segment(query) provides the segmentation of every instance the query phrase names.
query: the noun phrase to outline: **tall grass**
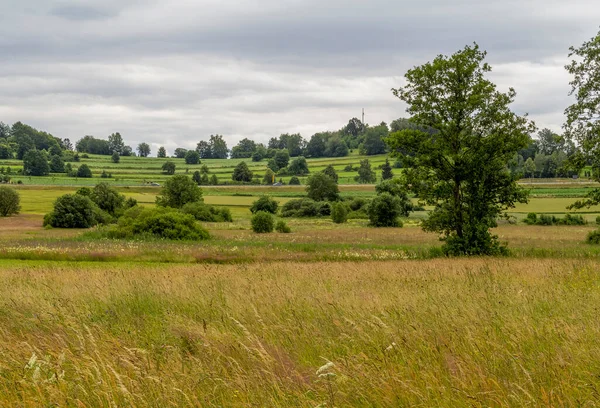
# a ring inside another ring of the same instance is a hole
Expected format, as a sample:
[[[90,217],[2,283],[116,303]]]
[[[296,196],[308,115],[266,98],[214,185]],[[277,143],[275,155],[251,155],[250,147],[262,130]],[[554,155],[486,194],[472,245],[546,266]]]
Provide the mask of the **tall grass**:
[[[593,406],[598,404],[600,357],[598,351],[600,292],[599,262],[592,260],[438,260],[423,261],[307,264],[283,263],[220,266],[214,265],[99,264],[42,262],[0,263],[0,406],[194,406],[221,407],[274,406],[342,407],[371,406]]]

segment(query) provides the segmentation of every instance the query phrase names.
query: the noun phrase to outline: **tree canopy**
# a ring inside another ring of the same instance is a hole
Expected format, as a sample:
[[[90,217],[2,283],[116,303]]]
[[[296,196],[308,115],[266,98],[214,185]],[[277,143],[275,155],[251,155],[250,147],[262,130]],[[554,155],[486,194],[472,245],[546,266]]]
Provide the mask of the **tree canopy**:
[[[504,251],[498,240],[489,230],[496,225],[497,217],[518,202],[526,202],[526,192],[516,184],[516,176],[508,171],[507,164],[519,150],[527,146],[530,133],[536,129],[527,118],[518,116],[508,108],[517,94],[512,88],[506,93],[499,92],[494,84],[485,77],[492,69],[485,61],[486,53],[475,44],[466,47],[449,57],[440,55],[430,62],[406,72],[406,86],[392,90],[396,96],[406,103],[413,123],[436,130],[428,133],[417,129],[405,129],[391,134],[387,141],[393,155],[400,156],[405,168],[406,184],[424,203],[434,206],[434,210],[423,224],[424,230],[442,233],[445,242],[444,249],[448,254],[494,254]]]

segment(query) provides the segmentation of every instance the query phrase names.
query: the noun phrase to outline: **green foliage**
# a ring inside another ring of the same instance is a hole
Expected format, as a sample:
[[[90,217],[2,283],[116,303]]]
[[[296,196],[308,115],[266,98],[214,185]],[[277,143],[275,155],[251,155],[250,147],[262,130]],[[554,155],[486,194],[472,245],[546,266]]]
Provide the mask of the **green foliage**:
[[[216,174],[212,174],[211,178],[210,179],[210,184],[213,185],[218,185],[219,183],[219,182],[218,178]]]
[[[331,204],[328,202],[318,202],[308,198],[303,198],[301,199],[296,199],[288,201],[282,206],[281,213],[281,217],[295,217],[299,218],[304,217],[326,217],[331,215]]]
[[[390,194],[386,192],[384,192],[373,199],[366,209],[370,220],[370,225],[376,227],[402,227],[402,223],[399,218],[402,213],[402,203],[399,197]]]
[[[364,155],[374,155],[381,154],[385,153],[386,149],[385,139],[388,136],[389,130],[386,124],[382,123],[381,125],[367,128],[364,134],[363,141],[360,147],[360,153]]]
[[[274,218],[272,214],[267,212],[259,211],[252,216],[251,221],[252,230],[256,233],[269,233],[273,231],[274,227]]]
[[[98,183],[93,189],[89,195],[90,199],[102,210],[113,216],[118,217],[124,210],[125,196],[119,193],[117,190],[106,183]]]
[[[316,201],[337,201],[339,198],[339,189],[337,183],[329,176],[323,173],[316,173],[308,178],[306,184],[306,190],[309,198]]]
[[[29,176],[45,176],[49,174],[50,169],[47,157],[45,152],[33,149],[26,152],[23,157],[23,174]]]
[[[49,167],[50,171],[50,172],[57,173],[64,173],[65,171],[65,164],[61,156],[55,155],[51,156]]]
[[[382,180],[388,180],[393,178],[392,166],[390,165],[389,161],[390,160],[386,158],[385,164],[382,167]]]
[[[205,240],[210,238],[208,231],[198,224],[193,216],[172,208],[161,208],[163,207],[149,208],[133,207],[125,212],[125,213],[119,220],[117,225],[107,230],[106,233],[108,237],[113,238],[129,239],[138,237],[143,238],[155,238],[173,240],[179,240],[192,241]]]
[[[188,150],[185,156],[185,163],[194,165],[200,163],[200,157],[199,153],[195,150]]]
[[[377,194],[380,195],[386,193],[398,198],[400,203],[400,215],[407,217],[410,212],[414,210],[413,206],[408,196],[406,187],[403,182],[399,179],[387,179],[376,185],[375,189]]]
[[[175,163],[171,161],[166,161],[162,166],[162,170],[164,174],[171,175],[175,174],[176,169],[176,165]]]
[[[260,211],[267,212],[272,214],[276,214],[278,209],[278,202],[270,197],[263,194],[258,200],[254,201],[251,207],[250,206],[250,210],[253,214]]]
[[[597,216],[595,221],[596,225],[600,225],[600,216]]]
[[[13,214],[18,214],[20,210],[20,197],[18,193],[15,189],[5,186],[0,186],[0,216],[5,217],[9,216]]]
[[[475,45],[469,46],[449,57],[439,56],[431,62],[407,71],[405,87],[394,90],[394,94],[407,104],[412,123],[433,131],[429,132],[416,129],[405,129],[390,135],[387,140],[392,155],[401,157],[405,170],[406,183],[424,203],[434,206],[434,210],[422,224],[425,230],[441,233],[446,243],[445,253],[453,255],[469,255],[500,254],[505,252],[488,230],[497,225],[496,220],[506,209],[514,207],[515,203],[528,201],[526,192],[516,184],[516,176],[507,171],[507,165],[517,152],[528,145],[529,135],[536,127],[525,118],[517,116],[509,108],[517,93],[512,89],[503,94],[484,76],[492,69],[484,61],[486,54]]]
[[[160,195],[156,199],[156,204],[163,207],[182,208],[186,203],[202,201],[202,191],[193,180],[184,175],[175,175],[167,180],[162,187]]]
[[[197,184],[199,185],[202,184],[202,177],[200,171],[195,171],[192,176],[192,180]]]
[[[235,181],[244,182],[251,182],[253,177],[253,172],[249,169],[247,164],[245,163],[247,162],[241,161],[235,168],[232,175],[232,179]]]
[[[174,152],[174,156],[177,158],[185,158],[186,152],[187,154],[187,149],[181,148],[176,148]]]
[[[286,222],[282,220],[278,220],[275,226],[275,230],[280,233],[291,233],[291,229],[287,224]]]
[[[362,184],[366,184],[375,183],[377,178],[375,172],[372,170],[370,162],[368,159],[360,160],[360,166],[358,170],[358,176],[355,177],[355,181]]]
[[[529,213],[525,219],[524,218],[524,223],[530,225],[550,226],[553,225],[586,225],[587,221],[581,216],[566,214],[564,218],[559,218],[555,216],[543,214],[539,216],[535,213]]]
[[[160,158],[165,158],[167,157],[167,153],[165,148],[162,146],[160,146],[157,153],[157,157]]]
[[[47,214],[44,218],[44,226],[51,226],[57,228],[89,228],[98,224],[98,218],[102,218],[98,208],[89,197],[79,194],[67,194],[58,198],[54,203],[54,207],[52,212]]]
[[[309,173],[308,165],[306,159],[302,156],[298,156],[292,161],[287,168],[287,174],[299,176],[303,176]]]
[[[76,148],[77,152],[104,155],[111,155],[111,150],[108,141],[100,139],[95,138],[92,136],[85,136],[76,143]]]
[[[218,207],[207,205],[201,202],[194,202],[192,203],[188,203],[183,206],[181,210],[184,213],[192,215],[196,220],[206,222],[231,222],[233,221],[230,209],[226,207]]]
[[[111,158],[112,162],[116,164],[120,162],[120,155],[119,153],[115,151],[112,155]]]
[[[147,143],[143,142],[139,144],[137,148],[138,154],[141,157],[147,157],[150,155],[151,151],[150,147]]]
[[[346,204],[341,202],[337,202],[332,204],[331,209],[331,218],[334,223],[339,224],[346,223],[348,218],[348,210]]]
[[[4,144],[0,144],[0,159],[9,159],[13,157],[12,149],[8,145]]]
[[[288,184],[291,185],[301,185],[299,178],[296,176],[292,176],[290,179]]]
[[[87,164],[81,164],[77,170],[77,174],[76,172],[77,177],[84,178],[92,178],[92,172],[90,168]]]
[[[263,178],[263,184],[270,185],[274,183],[275,177],[275,173],[269,168],[267,168],[265,174]]]
[[[333,166],[334,165],[329,164],[322,172],[332,178],[335,182],[336,183],[338,183],[339,176],[338,175]]]
[[[289,154],[288,150],[278,150],[275,155],[274,158],[273,158],[277,166],[277,170],[282,169],[288,166],[290,158],[290,154]]]
[[[589,244],[597,245],[600,244],[600,230],[595,230],[591,232],[590,232],[587,237],[586,242]]]

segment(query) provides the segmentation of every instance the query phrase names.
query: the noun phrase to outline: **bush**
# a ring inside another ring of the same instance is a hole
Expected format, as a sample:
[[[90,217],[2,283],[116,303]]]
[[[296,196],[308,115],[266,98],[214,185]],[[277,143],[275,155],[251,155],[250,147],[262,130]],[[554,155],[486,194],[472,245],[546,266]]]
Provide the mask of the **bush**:
[[[339,198],[339,189],[337,184],[333,178],[323,173],[318,173],[308,178],[306,189],[308,197],[313,200],[318,201],[337,201]]]
[[[253,214],[262,211],[267,212],[272,214],[276,214],[278,209],[278,202],[268,196],[264,195],[254,202],[250,208],[250,210]]]
[[[106,183],[98,183],[89,194],[90,199],[102,210],[113,216],[120,216],[124,210],[125,196],[117,192],[117,190]]]
[[[287,225],[285,221],[281,220],[279,220],[276,225],[275,228],[276,231],[280,233],[291,233],[291,228]]]
[[[5,186],[0,186],[0,216],[4,217],[9,216],[13,214],[18,214],[20,210],[20,197],[18,193],[15,189]]]
[[[181,208],[186,204],[192,202],[198,202],[202,201],[202,191],[193,180],[184,175],[176,175],[166,180],[161,190],[160,196],[156,197],[156,205],[164,207]]]
[[[272,214],[264,211],[259,211],[252,216],[251,220],[252,230],[256,233],[269,233],[273,231],[274,225],[274,219]]]
[[[204,240],[210,238],[208,231],[198,224],[193,216],[189,214],[185,214],[179,210],[170,208],[163,208],[159,207],[147,209],[139,207],[133,207],[125,212],[116,226],[106,231],[106,234],[111,238],[124,238],[147,237],[174,240]]]
[[[556,225],[586,225],[587,221],[581,216],[577,216],[569,214],[566,214],[564,218],[558,218],[554,216],[543,214],[538,217],[536,213],[529,213],[525,219],[524,218],[524,223],[531,225],[549,226]]]
[[[596,230],[591,232],[590,232],[587,237],[586,242],[590,244],[594,244],[595,245],[600,244],[600,230]]]
[[[24,154],[23,159],[23,175],[30,176],[46,176],[49,174],[50,168],[46,154],[42,151],[36,150],[30,150]]]
[[[184,213],[192,215],[196,220],[206,222],[232,222],[231,210],[225,207],[216,207],[205,204],[201,202],[196,202],[192,203],[188,203],[183,206],[181,210]]]
[[[369,205],[367,211],[371,226],[378,227],[400,227],[404,224],[398,219],[402,212],[402,203],[399,198],[386,192],[374,198]]]
[[[281,215],[284,217],[312,217],[331,216],[331,204],[327,202],[317,202],[308,198],[299,199],[291,200],[284,204],[282,208]]]
[[[164,174],[171,175],[175,174],[176,169],[176,165],[175,163],[171,161],[168,161],[164,163],[161,168]]]
[[[233,172],[232,175],[232,181],[247,182],[251,182],[253,177],[253,172],[252,172],[244,161],[242,161],[235,167]]]
[[[289,181],[289,185],[301,185],[299,178],[296,176],[292,176]]]
[[[370,201],[364,198],[358,197],[350,200],[348,203],[349,208],[353,211],[358,211],[362,209],[366,209]]]
[[[98,224],[97,218],[99,215],[98,211],[101,211],[92,201],[89,197],[78,194],[69,194],[59,197],[54,203],[54,208],[52,212],[47,214],[44,218],[43,226],[50,226],[58,228],[89,228]]]
[[[340,202],[341,203],[334,203],[331,208],[331,217],[333,222],[337,224],[341,224],[347,222],[348,216],[348,212],[347,208],[345,204]]]
[[[77,177],[84,178],[92,178],[92,172],[88,165],[86,164],[82,164],[77,170],[77,174],[76,172]]]

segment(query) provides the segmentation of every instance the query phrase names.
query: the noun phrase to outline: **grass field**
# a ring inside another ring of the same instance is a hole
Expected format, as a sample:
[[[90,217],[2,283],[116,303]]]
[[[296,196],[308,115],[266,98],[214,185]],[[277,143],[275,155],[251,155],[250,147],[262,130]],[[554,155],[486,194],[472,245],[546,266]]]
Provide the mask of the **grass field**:
[[[295,262],[255,263],[246,266],[47,262],[37,261],[0,261],[0,406],[180,406],[231,407],[268,406],[278,407],[471,406],[595,406],[598,402],[600,356],[598,352],[600,285],[597,260],[489,259],[437,260],[420,261],[299,263]]]

